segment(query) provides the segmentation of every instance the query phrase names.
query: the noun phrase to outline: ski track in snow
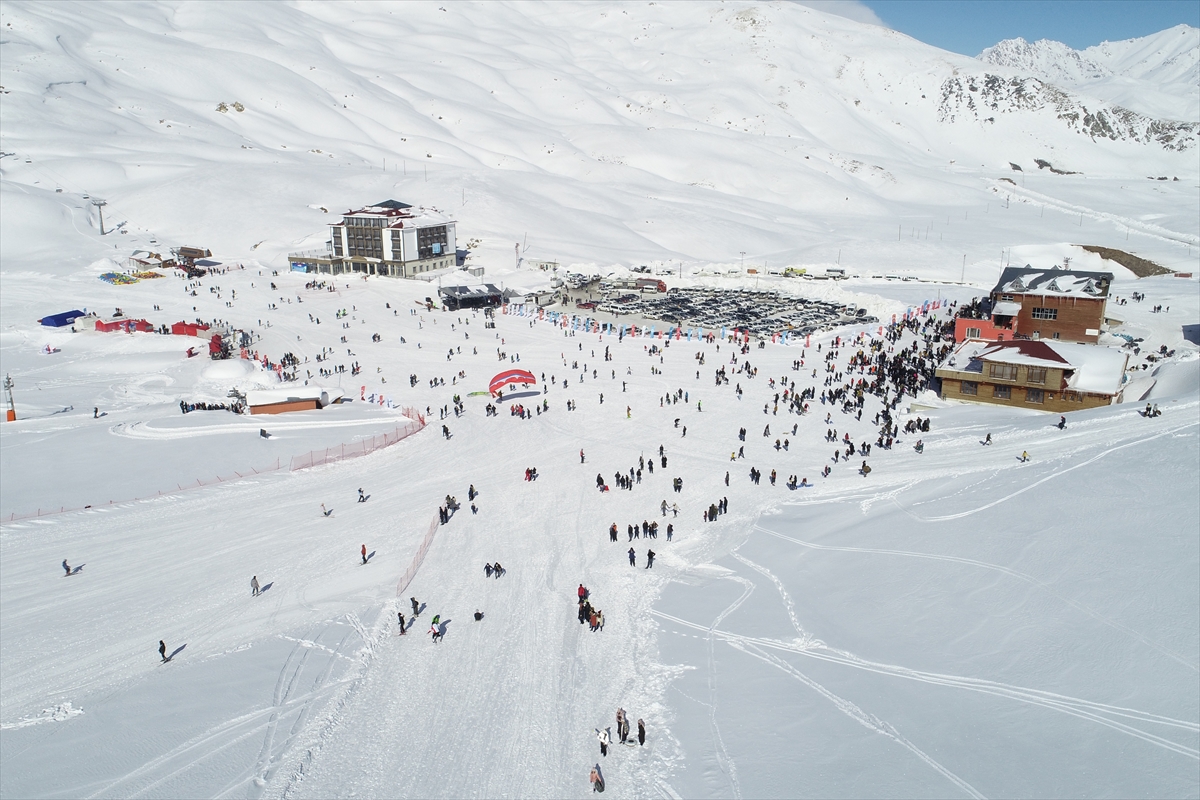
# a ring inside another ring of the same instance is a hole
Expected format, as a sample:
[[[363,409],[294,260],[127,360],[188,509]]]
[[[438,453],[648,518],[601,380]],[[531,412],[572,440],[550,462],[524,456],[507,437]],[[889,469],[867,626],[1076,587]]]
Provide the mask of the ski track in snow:
[[[1200,667],[1160,644],[1149,639],[1136,630],[1103,616],[1079,602],[1065,596],[1046,583],[1026,574],[999,565],[953,556],[883,549],[818,545],[814,543],[806,542],[766,528],[759,525],[754,530],[809,548],[819,550],[888,555],[918,558],[964,564],[996,571],[1039,587],[1056,598],[1102,623],[1136,639],[1148,647],[1194,671],[1200,671]]]
[[[708,628],[656,610],[656,616],[693,629],[708,631],[714,636],[732,644],[787,651],[807,657],[877,673],[935,685],[946,686],[1003,697],[1088,720],[1176,753],[1200,760],[1200,750],[1176,742],[1121,722],[1118,717],[1176,728],[1192,733],[1200,732],[1200,724],[1123,707],[1089,701],[1057,694],[980,679],[926,672],[899,666],[867,661],[847,652],[821,645],[800,646],[775,640],[745,636]]]

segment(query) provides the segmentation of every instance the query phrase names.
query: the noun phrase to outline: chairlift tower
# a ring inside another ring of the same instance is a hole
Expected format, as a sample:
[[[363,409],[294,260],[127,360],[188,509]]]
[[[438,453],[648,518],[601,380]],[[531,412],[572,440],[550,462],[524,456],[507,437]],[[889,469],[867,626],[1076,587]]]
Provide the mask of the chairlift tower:
[[[14,385],[10,375],[6,374],[3,384],[6,393],[8,405],[7,414],[7,421],[11,422],[16,420],[15,405],[12,392]]]
[[[100,232],[101,236],[105,235],[103,215],[103,209],[106,205],[106,201],[102,199],[92,198],[91,203],[97,208],[99,213]]]

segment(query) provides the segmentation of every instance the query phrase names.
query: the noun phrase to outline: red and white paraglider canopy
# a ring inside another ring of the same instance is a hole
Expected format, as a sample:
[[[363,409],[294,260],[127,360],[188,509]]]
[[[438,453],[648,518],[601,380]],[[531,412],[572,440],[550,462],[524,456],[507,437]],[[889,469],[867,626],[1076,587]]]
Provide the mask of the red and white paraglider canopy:
[[[536,378],[531,372],[521,369],[511,369],[498,374],[491,379],[489,386],[489,391],[493,396],[507,384],[536,384]]]

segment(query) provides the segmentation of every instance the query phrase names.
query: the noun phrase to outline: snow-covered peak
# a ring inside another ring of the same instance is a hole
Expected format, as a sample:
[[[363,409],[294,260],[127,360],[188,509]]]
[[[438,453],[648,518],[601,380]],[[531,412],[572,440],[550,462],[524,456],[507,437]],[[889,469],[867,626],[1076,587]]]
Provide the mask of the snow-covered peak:
[[[988,64],[1010,68],[1065,88],[1079,91],[1147,115],[1193,121],[1200,118],[1200,30],[1185,24],[1147,36],[1115,42],[1106,42],[1078,51],[1061,42],[1044,39],[1032,43],[1020,38],[1005,40],[983,51],[977,58]]]
[[[1029,42],[1019,37],[1002,41],[984,50],[978,58],[986,63],[996,66],[1009,67],[1065,87],[1076,86],[1087,81],[1108,77],[1112,74],[1110,68],[1061,42],[1047,39]]]

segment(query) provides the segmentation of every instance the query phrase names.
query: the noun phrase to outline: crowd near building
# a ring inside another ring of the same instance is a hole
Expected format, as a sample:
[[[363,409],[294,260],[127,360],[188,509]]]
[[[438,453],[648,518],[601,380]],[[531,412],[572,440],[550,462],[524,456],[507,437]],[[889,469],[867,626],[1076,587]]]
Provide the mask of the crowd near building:
[[[330,225],[330,237],[325,249],[291,253],[288,257],[292,271],[336,275],[355,273],[413,279],[424,273],[456,266],[456,223],[434,209],[415,209],[410,205],[393,200],[386,201],[342,214],[342,221]]]

